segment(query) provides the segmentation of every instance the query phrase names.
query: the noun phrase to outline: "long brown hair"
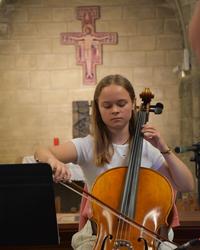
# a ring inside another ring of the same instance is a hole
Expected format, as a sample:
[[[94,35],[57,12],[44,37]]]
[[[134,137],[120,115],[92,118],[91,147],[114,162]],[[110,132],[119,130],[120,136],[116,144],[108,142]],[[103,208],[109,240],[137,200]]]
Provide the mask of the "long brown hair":
[[[98,103],[98,99],[104,87],[108,86],[112,84],[118,85],[123,87],[128,92],[133,104],[135,103],[135,93],[132,85],[129,80],[124,77],[120,75],[108,75],[101,80],[96,87],[94,94],[94,96],[92,106],[92,132],[94,139],[94,161],[96,165],[97,166],[101,166],[105,164],[105,163],[109,163],[112,157],[113,153],[113,147],[110,139],[110,135],[106,125],[105,125],[100,114]],[[129,131],[131,138],[133,137],[135,121],[134,109],[130,120],[129,123]]]

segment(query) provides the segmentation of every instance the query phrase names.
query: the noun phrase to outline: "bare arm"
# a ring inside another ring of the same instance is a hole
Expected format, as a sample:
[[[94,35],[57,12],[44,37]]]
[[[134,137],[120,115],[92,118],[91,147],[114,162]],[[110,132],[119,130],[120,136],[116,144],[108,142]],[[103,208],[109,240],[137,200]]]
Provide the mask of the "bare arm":
[[[70,178],[70,172],[68,168],[67,169],[65,163],[67,163],[71,162],[75,163],[77,158],[77,152],[74,144],[70,141],[63,144],[55,146],[51,146],[47,148],[41,146],[37,147],[35,152],[34,157],[37,161],[47,163],[51,166],[54,173],[54,179],[57,183],[58,182],[62,180],[66,180]]]
[[[193,15],[189,24],[189,31],[188,35],[189,41],[190,43],[192,48],[196,54],[199,61],[200,63],[200,1],[198,1],[195,7]]]
[[[194,182],[192,174],[189,170],[187,166],[172,152],[169,153],[171,154],[168,154],[164,155],[166,161],[162,166],[160,170],[160,172],[166,176],[169,180],[173,186],[177,191],[185,192],[189,192],[193,190],[194,188]]]
[[[170,181],[177,191],[188,192],[193,190],[194,188],[194,180],[192,174],[186,165],[171,151],[168,153],[163,155],[165,159],[165,163],[162,166],[160,170]],[[142,131],[144,134],[144,138],[148,141],[160,151],[165,153],[169,149],[167,145],[163,139],[160,134],[155,128],[148,124],[147,124],[143,127]]]

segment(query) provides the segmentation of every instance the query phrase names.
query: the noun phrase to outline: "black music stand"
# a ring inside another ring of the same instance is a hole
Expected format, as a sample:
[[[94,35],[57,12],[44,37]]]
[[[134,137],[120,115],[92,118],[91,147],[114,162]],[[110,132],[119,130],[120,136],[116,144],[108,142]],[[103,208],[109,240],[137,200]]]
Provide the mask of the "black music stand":
[[[195,150],[193,150],[194,154],[194,157],[190,158],[192,159],[190,160],[195,162],[195,167],[197,182],[198,198],[198,202],[200,205],[200,142],[197,143],[192,145],[194,146],[192,147],[195,147]]]
[[[54,194],[51,168],[48,164],[40,163],[35,164],[0,164],[0,246],[5,245],[9,246],[26,245],[55,245],[59,244],[58,230],[57,225]]]

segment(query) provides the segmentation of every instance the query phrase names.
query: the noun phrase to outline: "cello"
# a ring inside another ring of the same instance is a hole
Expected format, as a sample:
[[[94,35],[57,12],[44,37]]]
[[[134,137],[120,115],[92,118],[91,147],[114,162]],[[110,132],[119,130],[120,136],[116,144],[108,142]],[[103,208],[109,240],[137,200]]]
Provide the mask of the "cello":
[[[97,238],[94,250],[139,250],[156,249],[157,245],[155,238],[146,232],[150,231],[157,233],[162,225],[167,225],[167,220],[173,205],[173,190],[168,180],[163,176],[154,170],[141,167],[141,162],[143,142],[143,138],[141,134],[141,128],[148,120],[149,112],[153,111],[156,114],[162,112],[162,104],[158,104],[154,106],[150,105],[150,101],[154,97],[149,89],[145,89],[140,95],[142,103],[137,114],[134,137],[131,143],[129,157],[128,166],[123,166],[111,169],[98,176],[92,188],[92,195],[113,209],[119,212],[120,216],[116,216],[103,206],[99,206],[96,202],[91,202],[93,214],[92,220],[97,224]],[[137,227],[130,224],[126,219],[133,221],[142,227]]]

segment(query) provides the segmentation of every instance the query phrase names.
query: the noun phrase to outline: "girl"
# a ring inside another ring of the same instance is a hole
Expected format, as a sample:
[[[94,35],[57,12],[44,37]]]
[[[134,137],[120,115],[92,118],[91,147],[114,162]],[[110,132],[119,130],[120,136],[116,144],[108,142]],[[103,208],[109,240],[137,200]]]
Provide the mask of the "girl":
[[[134,90],[131,83],[125,78],[119,75],[109,75],[102,79],[96,87],[94,97],[92,111],[92,134],[82,138],[76,138],[58,146],[52,146],[48,148],[39,147],[36,151],[35,155],[35,159],[44,162],[49,163],[54,172],[54,180],[57,182],[64,180],[70,179],[70,173],[64,164],[70,162],[75,163],[81,166],[84,174],[88,190],[90,191],[93,183],[98,175],[111,168],[119,166],[127,166],[127,156],[129,152],[129,145],[134,136],[134,129],[135,117],[134,113],[136,100]],[[189,191],[193,190],[194,184],[192,175],[185,164],[177,158],[173,152],[169,148],[159,132],[152,125],[146,124],[140,129],[144,137],[141,166],[154,169],[167,177],[175,190],[182,191]],[[74,249],[83,250],[93,249],[96,236],[92,235],[91,224],[89,219],[84,228],[73,237],[72,244]]]

